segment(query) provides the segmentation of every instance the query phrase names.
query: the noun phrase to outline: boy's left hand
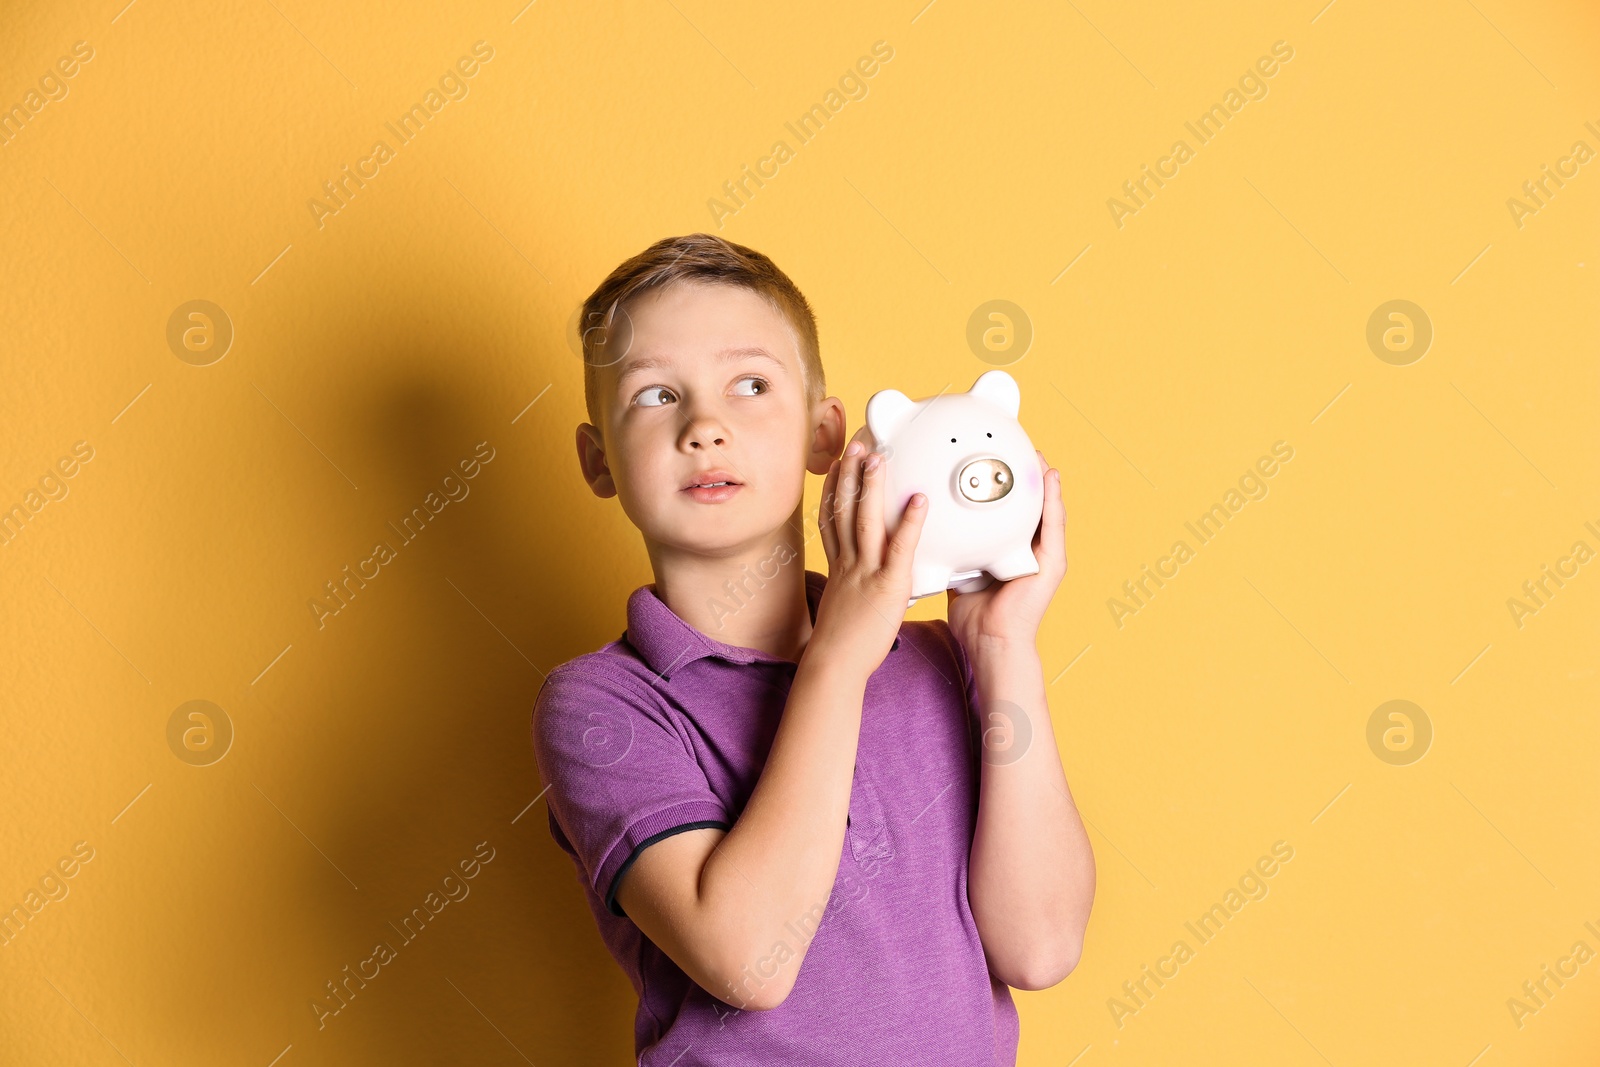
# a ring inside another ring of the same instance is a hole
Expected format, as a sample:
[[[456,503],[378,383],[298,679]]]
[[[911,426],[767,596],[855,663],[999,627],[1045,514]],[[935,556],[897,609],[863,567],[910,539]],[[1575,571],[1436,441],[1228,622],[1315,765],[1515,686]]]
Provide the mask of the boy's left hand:
[[[983,590],[963,594],[947,589],[947,622],[970,656],[981,642],[1034,642],[1044,615],[1067,569],[1064,540],[1065,511],[1061,495],[1059,471],[1049,467],[1041,451],[1036,451],[1044,478],[1044,502],[1040,523],[1031,545],[1040,570],[1035,574],[993,583]]]

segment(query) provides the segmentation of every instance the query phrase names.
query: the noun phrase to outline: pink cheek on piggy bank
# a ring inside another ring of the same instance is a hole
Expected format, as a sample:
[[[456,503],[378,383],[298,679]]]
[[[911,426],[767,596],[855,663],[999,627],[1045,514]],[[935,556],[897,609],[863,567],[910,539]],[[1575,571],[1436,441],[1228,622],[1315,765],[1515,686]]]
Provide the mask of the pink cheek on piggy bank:
[[[1042,478],[1036,466],[1029,468],[1025,477],[1027,488],[1031,491],[1036,491],[1042,489]]]

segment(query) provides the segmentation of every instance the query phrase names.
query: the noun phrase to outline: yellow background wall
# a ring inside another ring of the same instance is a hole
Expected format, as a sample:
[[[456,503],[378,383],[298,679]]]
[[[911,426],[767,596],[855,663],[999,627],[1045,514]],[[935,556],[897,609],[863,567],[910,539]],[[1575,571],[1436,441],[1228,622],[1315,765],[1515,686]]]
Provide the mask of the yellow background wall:
[[[1574,961],[1576,941],[1600,953],[1600,857],[1596,851],[1600,563],[1571,550],[1600,551],[1597,373],[1600,161],[1569,162],[1575,141],[1600,152],[1600,14],[1580,3],[1129,5],[834,4],[775,14],[761,5],[472,2],[415,9],[269,0],[9,5],[0,17],[0,104],[38,105],[0,146],[1,508],[24,508],[0,551],[3,635],[0,908],[41,904],[0,948],[0,1062],[70,1064],[629,1063],[634,998],[596,935],[569,862],[550,839],[527,734],[541,672],[620,635],[626,594],[651,579],[641,545],[616,504],[588,494],[571,453],[583,388],[568,329],[579,300],[619,261],[664,235],[712,229],[771,254],[817,305],[830,387],[856,420],[877,388],[927,396],[1004,364],[1023,385],[1022,422],[1065,476],[1070,570],[1040,639],[1066,766],[1098,852],[1100,885],[1082,966],[1054,990],[1020,994],[1023,1064],[1581,1064],[1600,1056],[1600,960]],[[320,1031],[312,1000],[446,885],[468,886]],[[1185,931],[1280,840],[1294,853],[1207,945]],[[894,54],[806,145],[785,130],[881,40]],[[1207,545],[1185,531],[1281,440],[1294,453]],[[1208,144],[1185,130],[1282,41],[1293,53]],[[1017,305],[1034,335],[1026,352],[968,347],[969,319],[991,299]],[[1393,300],[1411,301],[1432,327],[1428,346],[1369,347],[1368,319]],[[491,51],[408,143],[386,130],[482,42]],[[1132,615],[1107,604],[1181,539],[1195,554]],[[1135,213],[1107,207],[1181,138],[1194,153]],[[735,212],[707,206],[782,138],[793,156]],[[308,606],[383,539],[394,554],[336,614]],[[1193,954],[1155,994],[1135,1002],[1121,987],[1158,965],[1182,939]],[[1578,970],[1534,1010],[1522,987],[1548,965]],[[390,528],[430,495],[441,511],[411,544]],[[1522,192],[1547,164],[1572,175],[1540,206]],[[1577,571],[1535,605],[1521,589],[1547,566]],[[348,165],[372,176],[342,204],[322,192]],[[1406,723],[1373,714],[1392,699],[1415,705]]]

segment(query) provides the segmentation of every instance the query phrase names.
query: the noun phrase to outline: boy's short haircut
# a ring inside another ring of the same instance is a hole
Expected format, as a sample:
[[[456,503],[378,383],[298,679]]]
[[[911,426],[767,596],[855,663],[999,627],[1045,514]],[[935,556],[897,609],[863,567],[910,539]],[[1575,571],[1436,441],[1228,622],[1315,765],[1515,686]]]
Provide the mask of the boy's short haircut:
[[[808,409],[825,396],[825,384],[814,313],[804,295],[774,262],[762,253],[704,232],[661,239],[616,267],[583,303],[578,321],[584,364],[585,397],[589,422],[599,427],[598,366],[621,359],[620,355],[597,361],[595,349],[631,298],[682,280],[737,286],[758,293],[789,321],[798,337]]]

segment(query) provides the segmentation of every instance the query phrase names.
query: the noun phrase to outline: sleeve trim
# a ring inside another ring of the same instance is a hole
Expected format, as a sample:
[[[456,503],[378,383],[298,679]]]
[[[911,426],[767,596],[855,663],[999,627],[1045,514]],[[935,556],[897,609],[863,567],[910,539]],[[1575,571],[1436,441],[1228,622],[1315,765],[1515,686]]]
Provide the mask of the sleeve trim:
[[[731,831],[731,824],[721,820],[702,820],[674,826],[655,833],[640,842],[622,864],[612,879],[606,893],[604,902],[608,911],[617,916],[627,918],[626,914],[615,898],[616,891],[623,875],[628,871],[645,848],[661,840],[682,832],[702,828],[719,828]]]

